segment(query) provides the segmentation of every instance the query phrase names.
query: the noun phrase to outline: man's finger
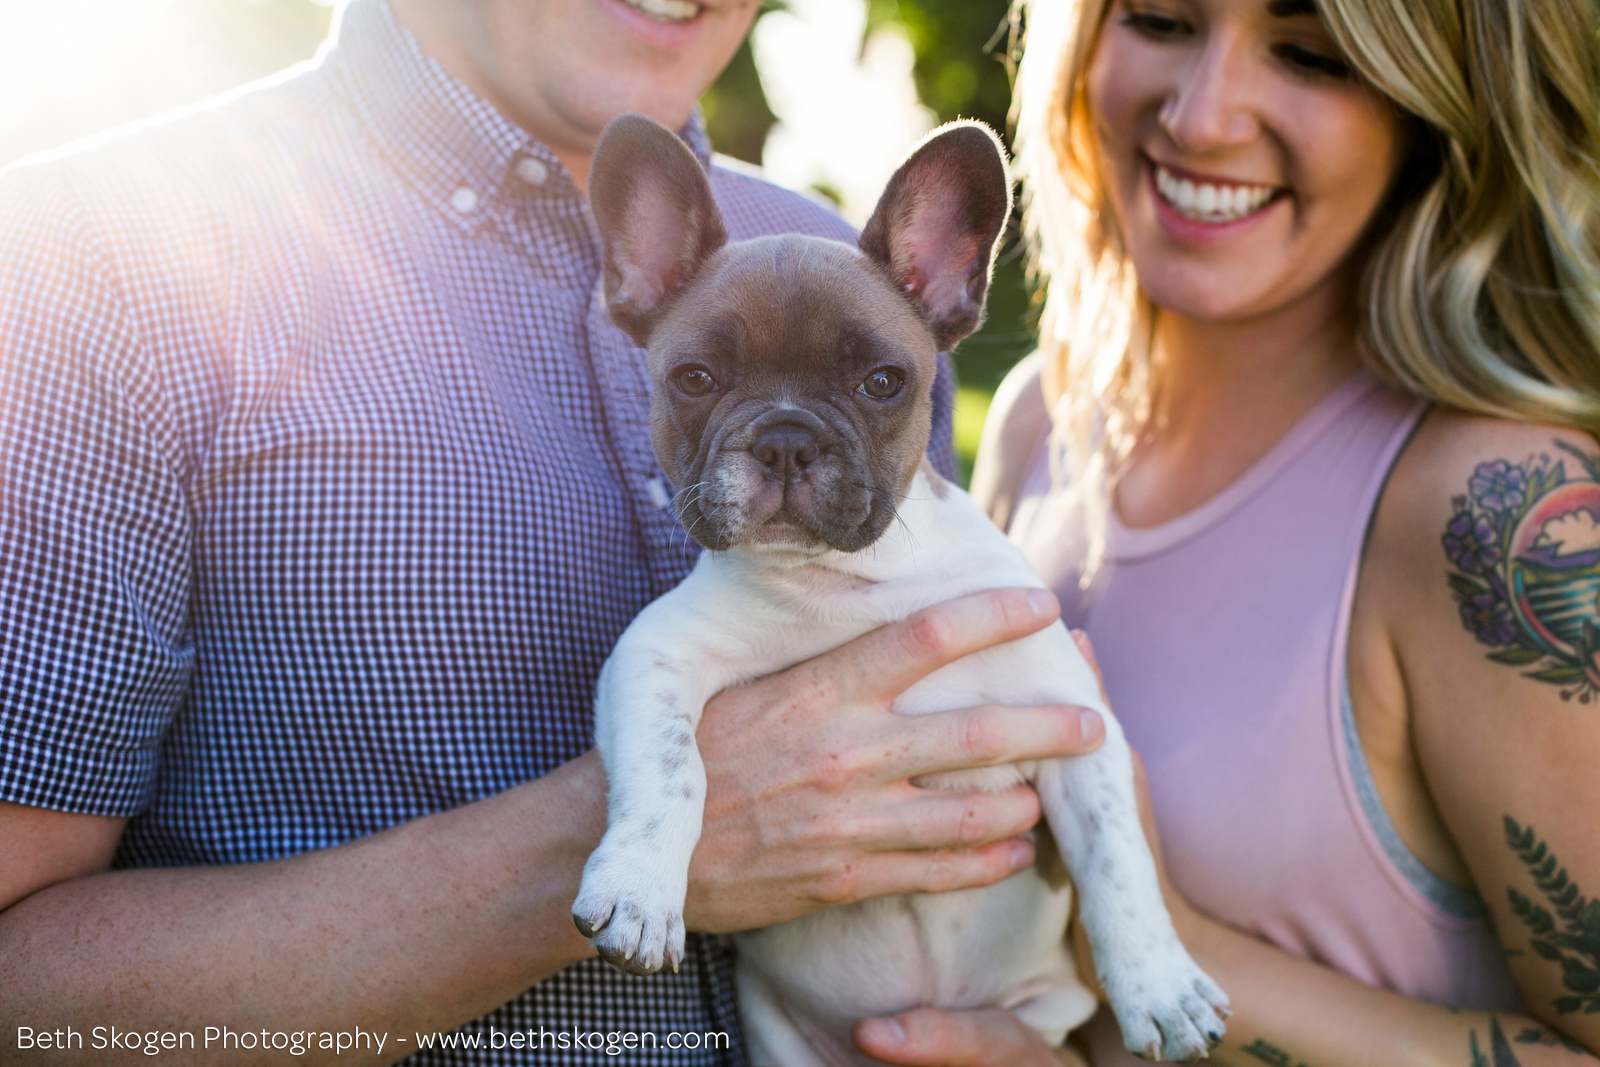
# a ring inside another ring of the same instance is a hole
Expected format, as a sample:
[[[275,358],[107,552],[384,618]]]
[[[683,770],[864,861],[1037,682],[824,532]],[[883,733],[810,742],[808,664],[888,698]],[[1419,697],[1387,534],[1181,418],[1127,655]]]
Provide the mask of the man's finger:
[[[1018,1021],[1011,1012],[1000,1009],[949,1011],[919,1009],[889,1017],[863,1020],[856,1025],[853,1035],[858,1046],[868,1055],[888,1063],[922,1067],[1028,1067],[1035,1064],[1054,1064],[1055,1058],[1040,1038]]]
[[[978,707],[894,719],[883,727],[890,735],[880,773],[887,780],[979,767],[988,767],[1023,761],[1079,755],[1096,749],[1104,740],[1104,722],[1094,710],[1070,705],[1052,705],[1017,708],[987,705]]]
[[[941,892],[991,885],[1032,865],[1036,857],[1032,843],[1023,838],[1014,838],[975,848],[878,853],[858,862],[834,868],[814,887],[815,901],[831,906],[891,895]]]
[[[1059,604],[1052,593],[1043,589],[1000,589],[970,595],[925,608],[902,621],[879,628],[812,662],[819,667],[830,660],[829,667],[843,672],[845,693],[856,696],[877,695],[888,701],[940,667],[975,652],[1031,634],[1052,623],[1059,615]]]
[[[905,803],[886,806],[851,822],[823,829],[847,837],[864,851],[879,852],[975,848],[1023,835],[1038,823],[1041,811],[1036,792],[1020,784],[1014,788],[987,793],[945,792],[907,787]]]

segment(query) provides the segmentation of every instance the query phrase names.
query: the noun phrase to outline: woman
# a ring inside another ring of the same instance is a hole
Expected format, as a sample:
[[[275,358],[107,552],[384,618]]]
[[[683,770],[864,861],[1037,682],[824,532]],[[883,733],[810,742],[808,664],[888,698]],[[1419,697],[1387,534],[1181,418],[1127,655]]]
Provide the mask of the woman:
[[[1022,163],[1047,297],[1042,352],[1016,370],[998,395],[973,488],[1025,548],[1095,645],[1112,705],[1145,761],[1180,934],[1236,1008],[1217,1063],[1286,1065],[1595,1063],[1600,1041],[1600,888],[1600,450],[1600,230],[1600,8],[1584,0],[1036,0],[1019,84]],[[1002,1018],[919,1015],[898,1022],[908,1048],[891,1054],[892,1024],[864,1023],[860,1040],[899,1062],[924,1062],[908,1046],[964,1028],[1013,1042],[1012,1063],[1040,1058]],[[1085,1038],[1096,1065],[1132,1063],[1103,1015]]]

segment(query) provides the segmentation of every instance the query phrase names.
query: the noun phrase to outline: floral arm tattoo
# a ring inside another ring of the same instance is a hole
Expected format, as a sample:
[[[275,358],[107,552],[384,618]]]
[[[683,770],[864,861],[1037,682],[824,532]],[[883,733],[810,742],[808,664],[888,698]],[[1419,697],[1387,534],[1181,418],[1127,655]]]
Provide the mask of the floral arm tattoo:
[[[1469,494],[1453,498],[1454,512],[1441,539],[1451,567],[1447,575],[1465,627],[1483,644],[1495,649],[1487,657],[1499,663],[1526,668],[1525,677],[1561,687],[1561,698],[1586,704],[1600,698],[1600,458],[1557,440],[1556,444],[1569,458],[1534,457],[1520,464],[1501,459],[1479,464],[1468,482]],[[1568,474],[1567,462],[1574,460],[1582,475]]]

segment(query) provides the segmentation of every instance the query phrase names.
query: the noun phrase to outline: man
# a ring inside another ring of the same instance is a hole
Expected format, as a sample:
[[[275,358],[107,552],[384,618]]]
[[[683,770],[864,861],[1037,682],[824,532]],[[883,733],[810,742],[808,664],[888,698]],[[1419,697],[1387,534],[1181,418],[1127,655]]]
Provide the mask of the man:
[[[313,1034],[299,1063],[349,1062],[325,1035],[365,1032],[367,1062],[599,1062],[610,1057],[576,1033],[694,1034],[698,1048],[628,1053],[671,1064],[743,1062],[725,949],[696,935],[681,973],[638,981],[596,961],[568,916],[583,861],[603,831],[605,774],[589,745],[589,701],[600,662],[633,613],[682,577],[693,558],[649,448],[643,363],[598,300],[599,242],[583,196],[590,150],[606,120],[632,109],[664,121],[709,159],[694,103],[746,33],[755,3],[647,0],[352,0],[318,63],[190,115],[13,169],[0,180],[0,983],[7,1062],[114,1062],[143,1052],[94,1048],[93,1027],[219,1036],[177,1061],[259,1064],[276,1034]],[[894,694],[945,661],[1047,624],[1055,603],[1015,592],[957,601],[774,679],[713,700],[701,731],[710,795],[686,913],[691,929],[725,932],[872,895],[988,883],[1032,861],[1033,794],[922,795],[906,779],[924,771],[1075,752],[1087,744],[1076,709],[984,709],[907,721],[887,713]],[[790,229],[849,240],[848,229],[814,204],[717,167],[712,180],[734,239]],[[491,1051],[417,1053],[419,1039],[473,1021]],[[913,1020],[911,1045],[936,1051],[989,1025]],[[934,458],[949,467],[947,403]],[[570,1036],[529,1051],[528,1030]]]

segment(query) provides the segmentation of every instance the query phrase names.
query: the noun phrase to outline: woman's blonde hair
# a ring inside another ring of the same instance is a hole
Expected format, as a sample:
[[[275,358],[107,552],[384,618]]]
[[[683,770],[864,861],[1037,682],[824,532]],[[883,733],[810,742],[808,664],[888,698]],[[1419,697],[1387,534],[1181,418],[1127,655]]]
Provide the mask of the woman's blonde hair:
[[[1412,152],[1370,233],[1357,307],[1363,358],[1379,373],[1438,403],[1478,414],[1600,431],[1600,0],[1318,0],[1318,10],[1355,70],[1412,119]],[[1111,0],[1018,0],[1027,42],[1017,75],[1015,114],[1027,233],[1044,296],[1041,329],[1045,382],[1076,478],[1088,486],[1112,478],[1148,425],[1160,371],[1150,344],[1155,316],[1123,251],[1099,167],[1086,90],[1087,73]]]

